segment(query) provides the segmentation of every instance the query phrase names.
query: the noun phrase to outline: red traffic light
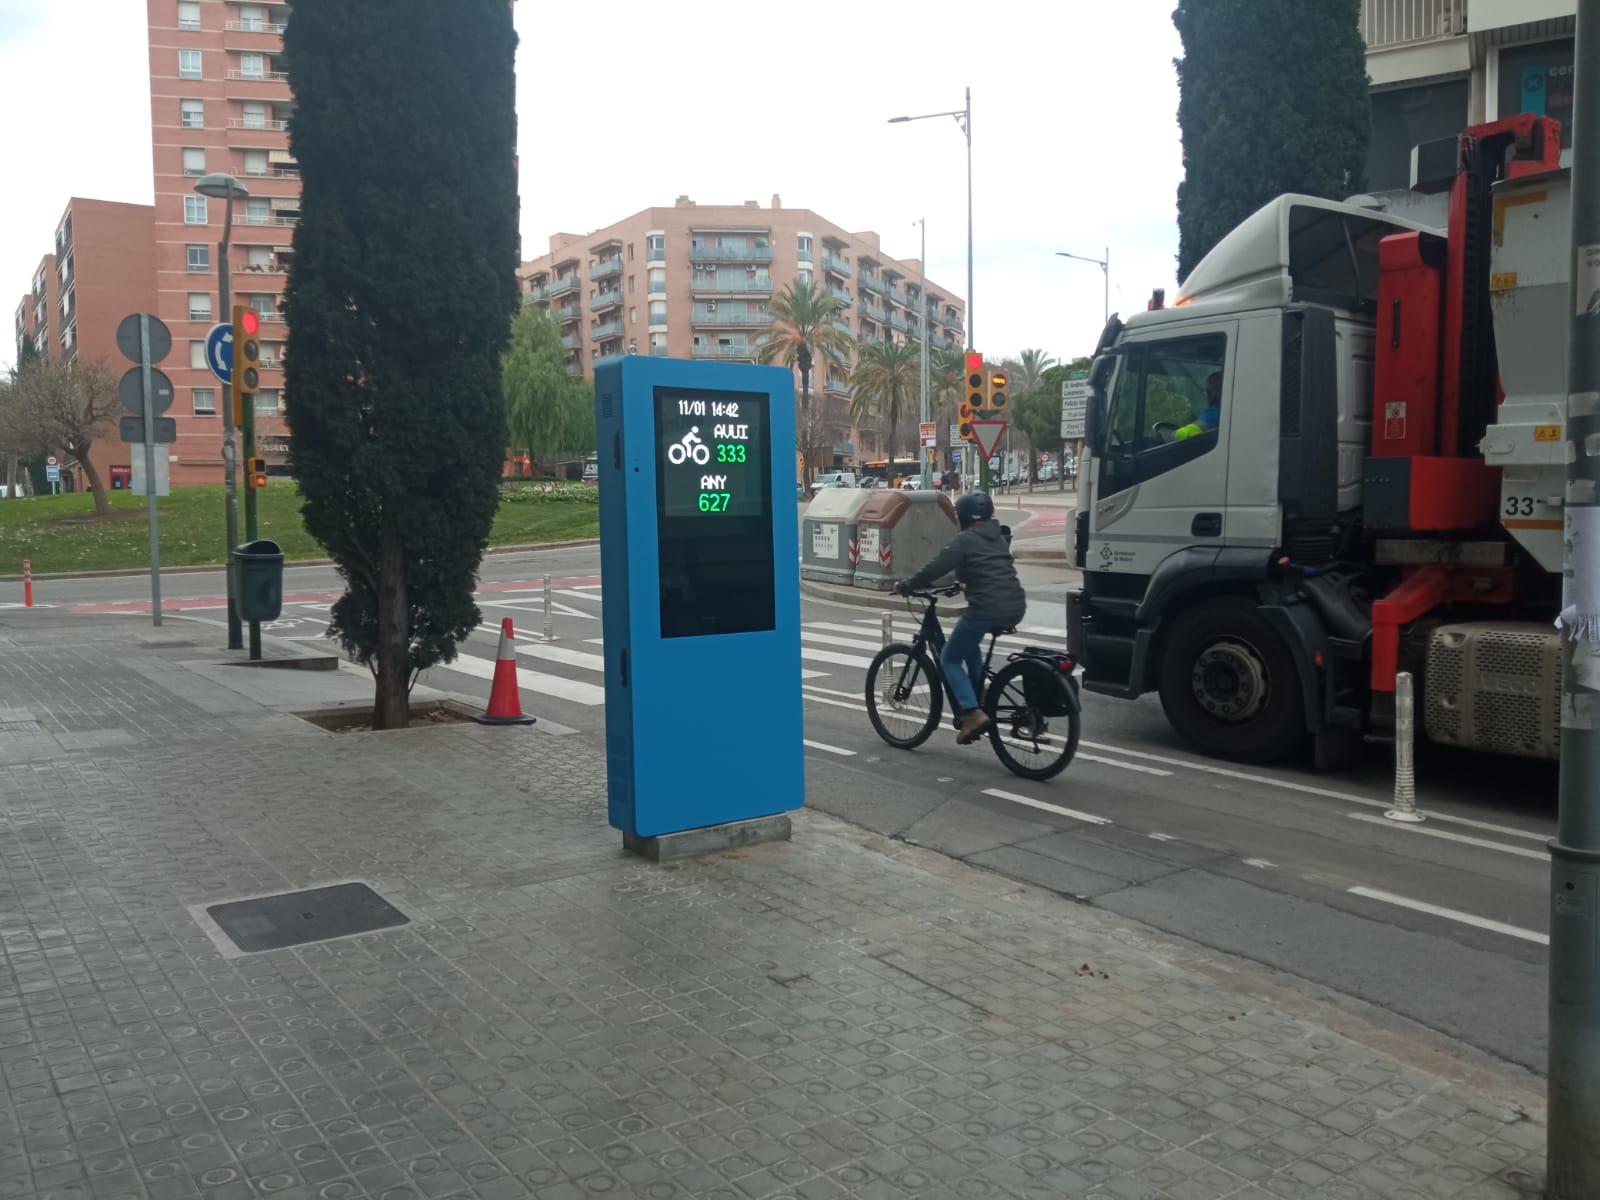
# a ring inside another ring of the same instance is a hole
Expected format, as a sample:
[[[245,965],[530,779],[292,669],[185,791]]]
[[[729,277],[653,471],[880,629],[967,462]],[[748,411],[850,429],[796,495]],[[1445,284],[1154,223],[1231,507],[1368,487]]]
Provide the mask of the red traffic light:
[[[241,313],[239,324],[243,334],[255,335],[259,333],[260,321],[259,314],[253,310],[247,310]]]
[[[966,352],[966,370],[969,372],[980,372],[983,367],[983,358],[981,353],[974,350]]]

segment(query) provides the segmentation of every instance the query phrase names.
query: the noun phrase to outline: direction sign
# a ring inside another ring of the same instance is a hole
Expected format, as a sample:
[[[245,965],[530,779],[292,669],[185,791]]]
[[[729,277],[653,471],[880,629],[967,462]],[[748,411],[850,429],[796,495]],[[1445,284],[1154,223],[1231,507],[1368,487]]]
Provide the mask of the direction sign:
[[[142,369],[134,366],[124,373],[119,382],[119,397],[126,411],[142,418],[144,411],[144,401],[142,387]],[[151,368],[152,384],[151,409],[154,414],[164,413],[172,404],[174,392],[170,378],[158,369]]]
[[[120,322],[116,332],[117,347],[130,362],[142,363],[140,325],[141,314],[135,313],[126,317]],[[158,317],[148,314],[150,362],[159,363],[170,353],[172,342],[170,330]]]
[[[205,356],[209,369],[220,382],[228,386],[231,382],[233,329],[231,323],[217,323],[209,330],[205,342]]]
[[[174,418],[166,417],[157,417],[154,421],[154,437],[147,439],[145,435],[145,424],[143,418],[138,416],[125,416],[120,419],[119,432],[122,442],[131,445],[144,444],[147,440],[162,445],[174,443],[176,438],[176,423]]]
[[[970,423],[973,433],[973,437],[982,455],[987,458],[993,456],[1000,439],[1008,424],[1007,420],[987,419],[985,420],[975,420]]]
[[[1086,436],[1086,418],[1089,393],[1089,385],[1086,372],[1075,372],[1062,383],[1062,406],[1060,428],[1060,438],[1065,439],[1080,439]]]
[[[924,448],[933,448],[937,446],[937,425],[933,422],[919,422],[920,446]]]

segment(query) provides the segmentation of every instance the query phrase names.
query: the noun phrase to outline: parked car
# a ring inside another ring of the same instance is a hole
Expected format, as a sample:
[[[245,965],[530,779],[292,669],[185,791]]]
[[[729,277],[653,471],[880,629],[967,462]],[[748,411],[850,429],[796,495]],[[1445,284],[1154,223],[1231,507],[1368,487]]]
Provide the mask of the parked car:
[[[1048,482],[1056,480],[1059,475],[1059,469],[1057,465],[1053,463],[1046,463],[1040,467],[1038,474],[1039,481],[1044,482]]]
[[[816,476],[813,485],[813,491],[819,491],[830,488],[853,488],[857,486],[858,480],[854,472],[835,471],[822,473]]]

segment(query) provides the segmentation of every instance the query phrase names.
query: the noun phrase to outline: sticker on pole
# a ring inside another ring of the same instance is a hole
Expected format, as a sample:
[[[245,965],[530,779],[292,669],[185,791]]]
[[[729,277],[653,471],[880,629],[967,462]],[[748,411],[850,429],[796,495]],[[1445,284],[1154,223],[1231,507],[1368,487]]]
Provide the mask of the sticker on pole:
[[[231,384],[233,329],[231,323],[219,323],[212,326],[207,335],[205,343],[205,356],[207,365],[215,377],[223,384]]]
[[[1600,244],[1578,246],[1575,281],[1576,315],[1600,317]]]
[[[988,420],[975,420],[970,423],[975,441],[984,457],[988,458],[992,457],[1002,435],[1007,427],[1008,421],[992,419]]]

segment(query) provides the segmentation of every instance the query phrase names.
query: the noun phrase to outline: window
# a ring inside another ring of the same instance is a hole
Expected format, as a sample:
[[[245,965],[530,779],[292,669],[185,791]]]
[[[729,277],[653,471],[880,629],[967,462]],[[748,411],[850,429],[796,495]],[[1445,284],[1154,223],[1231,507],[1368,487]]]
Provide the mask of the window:
[[[271,388],[262,388],[255,393],[254,406],[254,412],[259,415],[276,415],[280,410],[281,401],[279,389]]]
[[[216,389],[212,387],[194,387],[192,391],[192,405],[194,414],[198,416],[212,416],[216,414]]]
[[[184,197],[184,222],[188,225],[204,225],[208,223],[207,198],[199,195],[189,195]]]
[[[264,55],[257,53],[242,53],[240,57],[240,77],[247,80],[264,80],[266,76],[265,61]]]
[[[202,63],[200,50],[179,50],[179,77],[186,79],[202,79]]]
[[[1372,189],[1404,189],[1410,186],[1411,150],[1419,144],[1443,137],[1454,137],[1467,122],[1469,107],[1469,87],[1467,79],[1461,78],[1422,86],[1374,92],[1371,97],[1372,131],[1367,164],[1367,186]]]
[[[267,151],[258,149],[246,149],[243,156],[244,160],[243,173],[248,176],[259,176],[266,175],[269,170]]]
[[[187,249],[187,270],[191,273],[201,273],[208,272],[210,268],[209,255],[209,246],[202,244],[188,244]]]
[[[812,262],[812,237],[808,235],[798,235],[797,240],[797,259],[802,262]]]
[[[271,248],[266,246],[251,246],[248,251],[247,266],[252,271],[267,271],[272,269],[273,257]]]
[[[1146,343],[1134,343],[1121,361],[1112,395],[1105,453],[1108,496],[1200,456],[1218,444],[1227,338],[1221,334],[1208,334]]]
[[[635,292],[635,275],[630,274],[627,279],[627,291],[631,294]]]
[[[660,234],[654,234],[647,237],[647,258],[654,261],[665,260],[665,236]]]
[[[196,31],[201,28],[201,8],[198,0],[180,0],[178,7],[178,29],[183,30]]]
[[[190,321],[210,321],[212,312],[211,297],[209,292],[190,292],[188,298],[188,313]]]
[[[813,274],[810,269],[802,268],[797,271],[797,283],[802,283],[809,286],[812,282]]]
[[[182,99],[180,103],[180,123],[182,127],[196,129],[205,127],[204,110],[203,101],[198,99]]]
[[[207,369],[207,363],[205,350],[206,344],[203,340],[190,340],[190,365],[192,369]]]
[[[249,305],[263,318],[271,317],[275,312],[275,296],[268,294],[254,294],[249,299]]]
[[[265,129],[267,125],[267,110],[265,104],[256,102],[246,102],[243,106],[243,127],[250,129]]]
[[[630,306],[629,311],[629,324],[634,326],[637,322],[637,306]]]
[[[648,292],[653,293],[664,293],[666,289],[666,267],[650,267],[648,281]]]
[[[262,6],[253,4],[240,5],[240,28],[245,31],[261,31],[264,25],[264,10]]]
[[[633,261],[635,256],[634,253],[634,243],[628,243],[626,249],[626,256],[628,261]]]
[[[648,318],[651,325],[663,324],[667,323],[667,304],[665,300],[650,300]]]
[[[1497,118],[1503,118],[1525,113],[1555,118],[1560,121],[1563,150],[1572,146],[1574,63],[1574,40],[1560,40],[1502,49],[1499,53]]]
[[[650,346],[652,353],[659,352],[663,354],[667,351],[668,335],[665,331],[658,331],[650,334]]]
[[[187,147],[182,150],[183,172],[187,176],[200,176],[206,174],[206,153],[205,148]]]
[[[271,222],[270,202],[266,199],[258,198],[251,198],[246,201],[245,223],[251,225],[266,225]]]

